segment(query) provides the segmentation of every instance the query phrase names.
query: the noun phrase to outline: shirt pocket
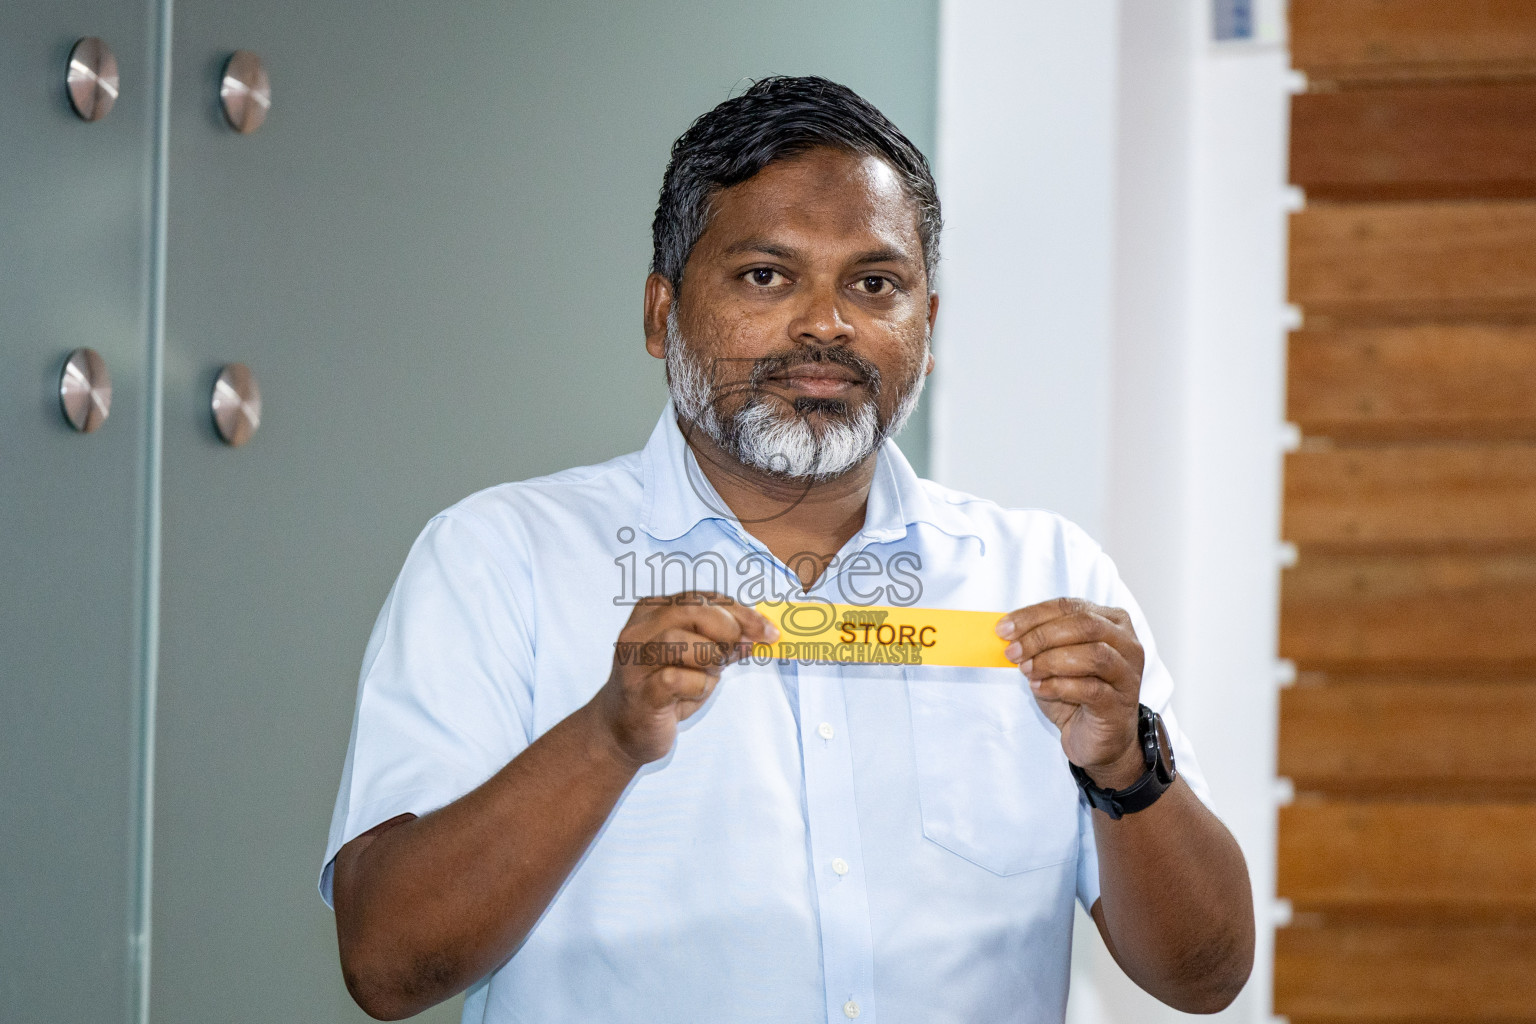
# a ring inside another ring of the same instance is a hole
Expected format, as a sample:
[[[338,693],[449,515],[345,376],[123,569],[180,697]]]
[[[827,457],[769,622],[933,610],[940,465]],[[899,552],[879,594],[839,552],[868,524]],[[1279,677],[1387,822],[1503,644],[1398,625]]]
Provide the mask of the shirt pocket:
[[[1012,875],[1077,859],[1079,842],[1078,789],[1070,774],[1057,729],[1044,716],[1019,678],[996,679],[1010,670],[909,670],[908,691],[920,812],[925,838],[997,875]]]

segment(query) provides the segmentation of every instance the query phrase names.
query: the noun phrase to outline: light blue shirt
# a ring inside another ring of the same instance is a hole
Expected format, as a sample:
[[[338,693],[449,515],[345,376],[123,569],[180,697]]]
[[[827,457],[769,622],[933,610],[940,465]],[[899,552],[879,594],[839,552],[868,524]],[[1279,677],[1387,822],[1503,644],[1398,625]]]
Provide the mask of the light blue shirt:
[[[1067,996],[1074,897],[1089,908],[1100,892],[1091,818],[1068,771],[1058,732],[1042,714],[1017,670],[771,662],[727,667],[712,698],[681,726],[673,752],[642,771],[516,955],[469,991],[463,1020],[477,1024],[566,1021],[685,1022],[1062,1022]],[[333,856],[351,838],[400,813],[424,814],[470,792],[594,694],[609,676],[616,638],[637,597],[703,587],[751,601],[793,593],[792,575],[735,520],[701,474],[668,406],[644,450],[603,464],[481,491],[431,520],[415,544],[379,616],[364,657],[353,729],[319,886],[329,902]],[[1172,686],[1145,621],[1109,559],[1083,532],[1053,513],[1009,509],[920,480],[892,442],[881,449],[864,523],[810,595],[834,602],[1005,611],[1068,594],[1128,609],[1147,654],[1141,700],[1164,715],[1184,778],[1204,798],[1202,774],[1169,708]]]

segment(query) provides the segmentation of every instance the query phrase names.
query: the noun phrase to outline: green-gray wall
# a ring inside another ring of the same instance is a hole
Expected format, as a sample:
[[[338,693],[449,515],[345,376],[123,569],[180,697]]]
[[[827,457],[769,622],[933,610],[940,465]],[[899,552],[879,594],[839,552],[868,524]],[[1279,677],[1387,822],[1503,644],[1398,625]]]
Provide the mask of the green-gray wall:
[[[406,4],[373,0],[174,0],[164,338],[152,336],[154,9],[91,0],[13,0],[0,18],[0,81],[6,81],[6,256],[25,268],[0,275],[5,566],[0,762],[6,777],[6,864],[0,919],[24,922],[0,948],[0,1020],[125,1020],[131,998],[134,707],[143,687],[136,637],[158,635],[152,1021],[360,1021],[341,985],[330,918],[313,891],[367,632],[411,540],[430,515],[475,489],[628,452],[642,445],[665,399],[661,367],[642,350],[640,311],[654,201],[670,143],[697,115],[762,74],[812,72],[845,82],[877,103],[927,152],[934,144],[937,0]],[[65,351],[93,343],[110,357],[118,386],[114,416],[100,434],[78,438],[59,427],[49,391]],[[61,101],[62,58],[74,36],[98,33],[119,46],[125,94],[117,112],[97,126],[76,121]],[[274,111],[258,133],[239,137],[221,122],[214,99],[221,61],[237,46],[260,53],[273,76]],[[264,425],[249,446],[232,451],[212,436],[206,404],[214,372],[226,361],[249,363],[264,386]],[[161,587],[145,591],[142,538],[159,514]],[[163,355],[163,442],[151,448],[150,373]],[[926,417],[920,410],[901,442],[920,470],[927,464]],[[143,508],[156,458],[163,463],[163,500]]]

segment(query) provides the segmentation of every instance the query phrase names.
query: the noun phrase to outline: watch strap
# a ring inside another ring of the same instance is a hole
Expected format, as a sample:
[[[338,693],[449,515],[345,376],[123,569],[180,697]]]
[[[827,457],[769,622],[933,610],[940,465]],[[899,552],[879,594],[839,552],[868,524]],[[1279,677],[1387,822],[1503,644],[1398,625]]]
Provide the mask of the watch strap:
[[[1130,785],[1119,790],[1097,786],[1083,768],[1069,763],[1070,770],[1090,806],[1105,813],[1113,820],[1118,820],[1126,814],[1138,812],[1152,805],[1171,786],[1176,773],[1172,768],[1173,761],[1170,750],[1167,759],[1169,770],[1163,770],[1159,716],[1145,705],[1140,705],[1138,716],[1138,740],[1143,752],[1145,769],[1142,775]]]

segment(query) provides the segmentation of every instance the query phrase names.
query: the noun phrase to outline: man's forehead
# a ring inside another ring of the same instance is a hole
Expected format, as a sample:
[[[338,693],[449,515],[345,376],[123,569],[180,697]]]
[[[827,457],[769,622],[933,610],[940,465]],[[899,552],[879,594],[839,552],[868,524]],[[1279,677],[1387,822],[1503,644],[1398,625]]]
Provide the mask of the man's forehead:
[[[878,157],[829,149],[819,149],[771,163],[751,179],[718,193],[711,205],[710,223],[699,243],[725,256],[752,251],[787,257],[795,251],[832,245],[863,261],[919,259],[921,250],[916,207],[895,170]]]
[[[747,237],[720,247],[718,252],[724,257],[759,254],[791,261],[803,255],[808,246],[800,235],[790,227],[777,235],[758,235]],[[897,240],[888,243],[878,237],[867,238],[860,235],[845,235],[838,238],[851,250],[864,243],[872,243],[873,247],[860,249],[846,254],[849,261],[857,263],[897,262],[915,259],[917,255]],[[809,241],[824,247],[824,239],[817,238]]]

